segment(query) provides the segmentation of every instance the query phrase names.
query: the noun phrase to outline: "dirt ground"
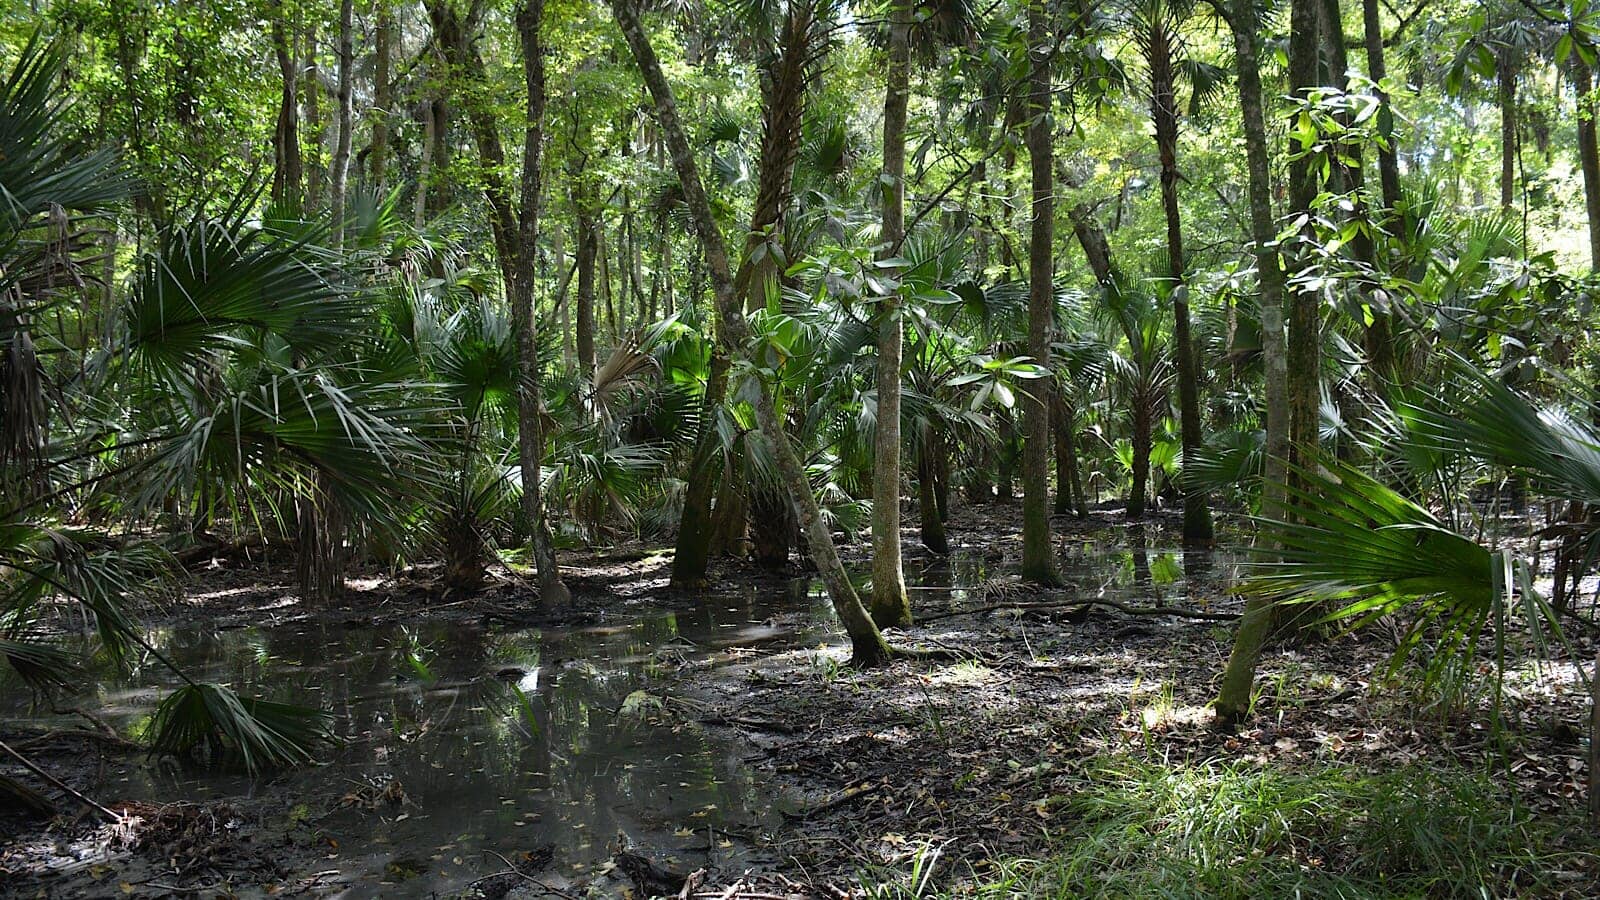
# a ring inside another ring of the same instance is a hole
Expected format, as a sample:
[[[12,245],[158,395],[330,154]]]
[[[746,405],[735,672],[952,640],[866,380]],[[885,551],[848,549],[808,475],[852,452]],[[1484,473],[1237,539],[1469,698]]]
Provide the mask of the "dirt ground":
[[[1081,588],[1041,590],[998,575],[963,595],[918,609],[919,624],[889,633],[893,644],[920,652],[877,670],[852,670],[842,646],[756,648],[716,662],[683,661],[661,685],[660,727],[715,730],[734,735],[754,767],[794,803],[782,827],[723,836],[762,848],[782,863],[772,871],[672,871],[652,860],[620,852],[609,877],[630,879],[637,894],[738,898],[862,896],[861,873],[903,871],[933,847],[944,872],[980,877],[995,858],[1044,855],[1088,763],[1109,752],[1180,762],[1223,760],[1296,770],[1335,764],[1376,773],[1419,761],[1449,760],[1480,769],[1499,759],[1530,810],[1569,810],[1583,803],[1588,702],[1564,663],[1511,668],[1503,713],[1512,726],[1504,746],[1493,738],[1483,700],[1447,712],[1422,704],[1408,689],[1383,683],[1396,635],[1385,629],[1268,652],[1260,671],[1262,695],[1249,725],[1233,733],[1216,729],[1207,706],[1228,653],[1236,602],[1219,582],[1192,583],[1177,599],[1112,598],[1123,607],[1084,604]],[[268,824],[247,798],[121,810],[142,819],[138,826],[101,824],[54,789],[44,792],[65,811],[43,828],[15,808],[0,818],[0,896],[93,896],[83,881],[21,876],[44,855],[72,855],[85,873],[115,864],[123,894],[321,893],[325,885],[301,875],[320,850],[305,833]],[[213,621],[220,627],[278,623],[309,615],[342,622],[379,622],[399,617],[539,624],[541,616],[524,581],[504,572],[479,596],[456,599],[434,590],[428,570],[358,574],[338,609],[300,608],[277,560],[199,561],[184,599],[147,617]],[[694,603],[666,592],[667,556],[641,547],[563,558],[582,620],[623,599]],[[84,728],[49,733],[0,728],[0,736],[70,784],[90,784],[98,770],[139,752],[84,716]],[[964,550],[1001,572],[1021,547],[1011,515],[963,510],[951,533]],[[580,896],[588,885],[543,883],[531,854],[472,888],[473,896]],[[1058,520],[1062,545],[1125,545],[1130,535],[1113,517],[1086,524]],[[773,576],[730,562],[712,574],[717,586],[740,585]],[[1173,545],[1160,518],[1143,535],[1152,545]],[[1572,882],[1600,889],[1600,869],[1570,873]],[[0,773],[29,784],[28,774],[6,759]],[[394,799],[375,795],[351,801],[377,808]],[[1581,637],[1574,650],[1593,655],[1588,637]]]

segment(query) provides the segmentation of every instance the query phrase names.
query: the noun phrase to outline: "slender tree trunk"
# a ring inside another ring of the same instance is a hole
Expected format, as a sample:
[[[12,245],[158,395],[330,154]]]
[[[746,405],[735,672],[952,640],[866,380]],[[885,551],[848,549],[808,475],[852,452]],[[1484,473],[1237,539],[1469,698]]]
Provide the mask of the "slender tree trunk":
[[[306,32],[306,55],[303,80],[305,104],[304,122],[311,137],[311,151],[307,166],[306,205],[309,210],[320,210],[328,171],[324,161],[325,126],[321,117],[321,101],[323,90],[319,60],[319,43],[316,29],[313,25]]]
[[[579,369],[587,391],[592,381],[596,366],[595,332],[596,278],[596,261],[598,249],[596,217],[589,203],[588,189],[580,187],[580,192],[573,197],[576,218],[577,268],[576,350]]]
[[[898,293],[882,298],[878,313],[878,351],[876,378],[878,404],[874,449],[872,534],[873,564],[872,616],[881,628],[910,623],[911,612],[904,580],[900,535],[900,494],[902,326]],[[891,15],[883,131],[882,226],[883,259],[898,255],[904,238],[905,140],[909,86],[909,46],[911,22],[910,0],[896,0]]]
[[[1050,340],[1054,303],[1053,263],[1054,205],[1053,125],[1050,68],[1051,59],[1050,38],[1043,0],[1033,0],[1028,12],[1030,61],[1028,145],[1032,184],[1032,202],[1029,259],[1028,351],[1035,363],[1046,368],[1050,366]],[[1025,580],[1048,584],[1059,582],[1050,530],[1048,473],[1050,452],[1050,430],[1047,388],[1029,385],[1022,398],[1025,428],[1023,471],[1023,554],[1021,574]]]
[[[1399,176],[1397,139],[1391,102],[1388,93],[1381,87],[1387,76],[1379,0],[1363,0],[1364,39],[1370,79],[1379,86],[1374,90],[1380,105],[1377,123],[1381,140],[1377,151],[1382,205],[1379,218],[1396,234],[1404,233],[1393,220],[1400,205],[1401,190]],[[1372,323],[1366,328],[1365,341],[1368,362],[1380,384],[1387,385],[1396,375],[1392,314],[1385,303],[1371,306]]]
[[[1176,162],[1178,123],[1173,70],[1171,22],[1164,20],[1151,24],[1148,51],[1151,82],[1151,111],[1160,162],[1161,197],[1166,223],[1169,283],[1174,320],[1174,338],[1178,382],[1180,421],[1184,458],[1195,459],[1205,444],[1198,393],[1199,371],[1190,320],[1186,266],[1177,190],[1178,174]],[[1213,535],[1211,516],[1204,493],[1186,483],[1183,487],[1184,508],[1183,535],[1186,545],[1209,543]]]
[[[303,177],[299,130],[298,83],[298,67],[289,38],[286,34],[282,4],[277,2],[271,12],[271,35],[281,77],[281,92],[277,124],[274,135],[275,167],[271,196],[274,201],[288,203],[296,207],[302,203]]]
[[[939,458],[945,451],[943,440],[936,430],[929,429],[920,442],[923,451],[918,460],[918,505],[921,539],[924,546],[931,552],[942,555],[950,553],[945,525],[946,517],[940,501]]]
[[[512,311],[518,351],[518,433],[519,467],[523,485],[522,510],[525,520],[530,523],[532,548],[540,587],[540,601],[546,607],[565,608],[571,605],[570,593],[561,576],[542,499],[542,459],[544,452],[542,382],[537,349],[537,320],[534,291],[542,186],[542,146],[546,102],[545,65],[542,32],[544,0],[522,0],[515,15],[522,52],[525,80],[527,116],[524,133],[517,254],[517,270]]]
[[[435,103],[431,100],[424,100],[421,106],[424,130],[419,171],[414,201],[413,224],[419,230],[426,224],[429,208],[429,197],[431,182],[434,177],[433,169],[438,122],[435,113]]]
[[[336,246],[342,246],[345,232],[347,185],[354,123],[353,114],[354,52],[353,45],[353,0],[341,0],[339,27],[339,69],[337,94],[338,112],[335,148],[330,171],[330,204],[334,224],[333,239]]]
[[[1600,143],[1596,131],[1596,106],[1592,97],[1593,89],[1592,69],[1575,54],[1570,57],[1577,100],[1577,137],[1584,188],[1592,271],[1600,271]]]
[[[1131,417],[1131,434],[1132,456],[1131,474],[1132,480],[1125,515],[1128,520],[1135,521],[1143,519],[1146,512],[1148,487],[1150,478],[1150,461],[1153,438],[1152,412],[1147,398],[1141,396],[1134,398],[1134,407]]]
[[[744,309],[759,309],[764,304],[766,281],[777,274],[769,253],[757,261],[754,252],[769,236],[781,232],[783,214],[788,206],[804,108],[807,67],[813,60],[814,7],[793,3],[785,15],[778,53],[769,63],[764,81],[763,129],[758,162],[757,193],[739,266],[732,278],[732,290]],[[745,527],[743,500],[747,492],[730,485],[723,496],[735,499],[713,517],[709,507],[716,487],[711,470],[706,485],[691,484],[682,518],[687,522],[725,522],[726,529],[698,528],[680,524],[672,583],[683,588],[696,585],[704,579],[706,562],[720,537],[725,545],[742,543],[728,539],[728,529],[736,529],[741,538]],[[705,462],[716,450],[715,415],[725,395],[729,360],[735,349],[727,345],[728,337],[719,325],[706,397],[709,405],[703,409],[700,431],[691,464],[691,479],[698,479]],[[774,498],[761,498],[755,506],[772,509]],[[760,494],[767,488],[751,484],[748,494]],[[778,540],[775,534],[767,534],[774,548]],[[724,480],[735,473],[723,471]]]
[[[570,596],[559,575],[552,541],[543,514],[539,485],[543,437],[539,417],[541,398],[537,363],[533,295],[541,173],[542,131],[545,100],[544,69],[540,32],[543,0],[525,0],[516,17],[521,42],[528,104],[524,131],[523,174],[519,199],[521,214],[513,208],[511,191],[504,176],[506,160],[496,117],[489,110],[476,105],[469,107],[468,118],[479,151],[481,174],[502,275],[511,303],[518,350],[519,467],[524,481],[523,509],[531,529],[534,556],[540,582],[540,604],[548,608],[562,608],[570,604]],[[484,65],[447,0],[430,0],[428,8],[435,36],[452,67],[472,86],[485,84]]]
[[[699,238],[713,285],[720,331],[727,346],[741,353],[750,333],[735,286],[723,240],[706,195],[688,137],[678,115],[676,101],[653,49],[639,21],[632,0],[615,0],[612,6],[618,24],[654,100],[658,116],[685,199],[693,227]],[[770,443],[780,475],[790,493],[813,560],[852,643],[852,661],[858,665],[876,665],[886,660],[892,652],[852,587],[824,521],[804,469],[777,414],[771,386],[757,378],[755,409],[762,436]]]
[[[1087,518],[1088,512],[1081,480],[1080,468],[1076,450],[1076,423],[1073,411],[1062,396],[1062,390],[1058,385],[1055,392],[1052,424],[1056,439],[1057,482],[1056,489],[1056,513],[1064,515],[1070,513],[1081,519]]]
[[[1297,465],[1310,465],[1318,453],[1321,397],[1321,300],[1318,291],[1293,291],[1288,308],[1287,374],[1290,411],[1290,460]],[[1318,0],[1292,0],[1289,57],[1290,90],[1298,96],[1319,85],[1320,16]],[[1320,187],[1317,172],[1308,156],[1289,163],[1289,214],[1309,216]]]
[[[373,188],[381,193],[385,187],[388,159],[390,118],[394,101],[393,92],[392,60],[397,28],[389,0],[373,0],[376,20],[374,55],[374,85],[371,146],[369,152],[369,170]]]
[[[1517,146],[1516,73],[1506,52],[1496,53],[1495,72],[1496,76],[1497,100],[1501,116],[1501,151],[1500,202],[1502,210],[1508,213],[1513,212],[1516,206],[1515,180],[1516,176]]]
[[[1258,276],[1265,385],[1265,463],[1262,487],[1261,514],[1266,519],[1281,519],[1285,514],[1286,462],[1290,452],[1288,381],[1283,318],[1285,279],[1275,242],[1277,233],[1271,202],[1270,155],[1259,66],[1259,26],[1253,0],[1234,0],[1229,21],[1234,37],[1243,128],[1247,154],[1247,180],[1252,238]],[[1255,671],[1261,649],[1274,625],[1277,613],[1271,600],[1254,594],[1248,601],[1215,705],[1219,721],[1230,726],[1248,713]]]

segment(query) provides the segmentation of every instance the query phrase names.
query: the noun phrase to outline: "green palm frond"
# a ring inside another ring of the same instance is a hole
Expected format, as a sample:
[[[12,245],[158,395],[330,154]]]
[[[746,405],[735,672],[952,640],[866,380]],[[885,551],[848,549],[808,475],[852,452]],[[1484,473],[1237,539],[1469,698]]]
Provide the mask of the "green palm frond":
[[[0,638],[0,656],[23,681],[36,689],[43,690],[49,689],[66,690],[82,685],[85,668],[80,654],[49,642],[39,635],[25,631]]]
[[[215,757],[236,753],[251,773],[268,768],[314,762],[319,749],[337,744],[330,715],[320,710],[241,696],[226,686],[210,683],[191,683],[171,693],[158,707],[150,722],[153,749],[176,754],[192,754],[203,747]]]
[[[71,47],[67,41],[47,39],[42,31],[31,35],[0,87],[0,247],[10,247],[18,232],[53,207],[79,212],[98,211],[126,195],[131,184],[110,150],[94,150],[67,134],[70,108],[58,81]],[[17,272],[5,272],[0,279],[17,278]]]
[[[298,354],[316,354],[345,346],[366,314],[366,302],[342,285],[335,267],[326,255],[307,240],[286,240],[250,223],[245,198],[237,198],[226,214],[216,217],[198,215],[186,224],[172,227],[162,236],[159,249],[140,261],[132,296],[121,311],[121,336],[115,351],[161,376],[179,377],[206,355],[229,350],[249,350],[262,333],[280,338]]]
[[[1277,559],[1256,564],[1257,573],[1240,591],[1271,597],[1282,603],[1329,603],[1336,608],[1323,618],[1357,628],[1385,615],[1407,612],[1411,619],[1392,663],[1399,667],[1425,639],[1434,644],[1426,666],[1430,679],[1449,671],[1450,664],[1472,659],[1486,631],[1503,629],[1507,611],[1515,604],[1534,642],[1544,644],[1547,634],[1561,634],[1553,613],[1533,588],[1528,568],[1505,552],[1493,552],[1449,528],[1424,507],[1344,463],[1324,457],[1314,469],[1295,469],[1288,495],[1295,508],[1295,521],[1263,521],[1263,533],[1276,548]]]

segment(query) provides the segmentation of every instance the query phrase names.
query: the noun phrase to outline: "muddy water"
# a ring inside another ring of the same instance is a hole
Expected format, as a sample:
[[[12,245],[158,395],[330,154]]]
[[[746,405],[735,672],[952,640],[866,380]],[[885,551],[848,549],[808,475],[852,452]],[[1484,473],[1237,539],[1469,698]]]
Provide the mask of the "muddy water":
[[[821,587],[800,579],[787,587],[714,600],[692,611],[632,609],[605,627],[558,630],[491,631],[457,624],[345,626],[311,622],[223,631],[175,626],[151,632],[152,642],[197,678],[229,684],[246,693],[327,708],[345,742],[324,764],[258,779],[137,758],[108,773],[95,792],[101,801],[251,798],[252,809],[314,846],[320,857],[293,874],[353,897],[449,893],[506,867],[495,855],[553,852],[550,882],[587,878],[608,859],[620,832],[636,847],[685,870],[704,865],[735,868],[764,862],[745,838],[778,824],[785,799],[760,781],[751,748],[691,725],[692,711],[660,716],[666,670],[681,659],[716,659],[753,645],[804,646],[837,639],[837,629]],[[1133,602],[1214,597],[1233,569],[1209,556],[1087,544],[1067,546],[1061,569],[1073,592]],[[88,696],[73,700],[136,737],[173,680],[164,668],[148,663],[127,674],[103,669]],[[906,567],[915,607],[924,611],[972,606],[982,599],[982,584],[1003,573],[979,555],[956,554],[949,562]],[[0,691],[0,717],[31,718],[17,691]],[[392,781],[407,800],[399,806],[367,802]]]
[[[640,850],[676,860],[682,868],[756,863],[745,843],[722,833],[749,834],[776,824],[781,801],[756,784],[739,747],[681,723],[693,713],[661,716],[659,677],[682,658],[714,658],[744,645],[824,641],[831,628],[825,601],[801,582],[786,595],[718,600],[690,612],[639,612],[611,626],[565,630],[489,631],[457,624],[344,627],[314,623],[223,631],[178,627],[152,631],[152,642],[196,678],[227,683],[246,693],[327,708],[346,743],[322,765],[257,779],[136,758],[94,789],[100,801],[252,798],[267,819],[313,842],[322,857],[296,876],[318,875],[318,886],[348,885],[348,897],[447,892],[507,867],[497,858],[553,849],[552,881],[583,876],[607,859],[620,831]],[[139,734],[158,700],[176,683],[152,663],[124,676],[105,670],[90,695],[74,699],[129,734]],[[401,806],[367,802],[393,781],[408,799]],[[25,717],[17,691],[0,691],[0,715]]]

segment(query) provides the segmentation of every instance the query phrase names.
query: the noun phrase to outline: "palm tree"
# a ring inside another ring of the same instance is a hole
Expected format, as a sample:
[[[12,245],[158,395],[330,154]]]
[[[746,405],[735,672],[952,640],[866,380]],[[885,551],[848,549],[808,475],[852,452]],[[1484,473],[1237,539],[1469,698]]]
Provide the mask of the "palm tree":
[[[1168,268],[1165,286],[1172,306],[1181,428],[1185,455],[1198,454],[1205,440],[1199,400],[1199,372],[1190,316],[1188,275],[1179,209],[1177,151],[1179,127],[1177,88],[1180,81],[1189,83],[1191,111],[1199,107],[1225,83],[1224,70],[1187,56],[1182,29],[1195,10],[1192,0],[1134,0],[1130,12],[1135,36],[1148,72],[1150,113],[1160,160],[1162,205],[1166,222]],[[1210,512],[1204,492],[1192,486],[1184,489],[1184,542],[1208,542],[1213,537]]]

